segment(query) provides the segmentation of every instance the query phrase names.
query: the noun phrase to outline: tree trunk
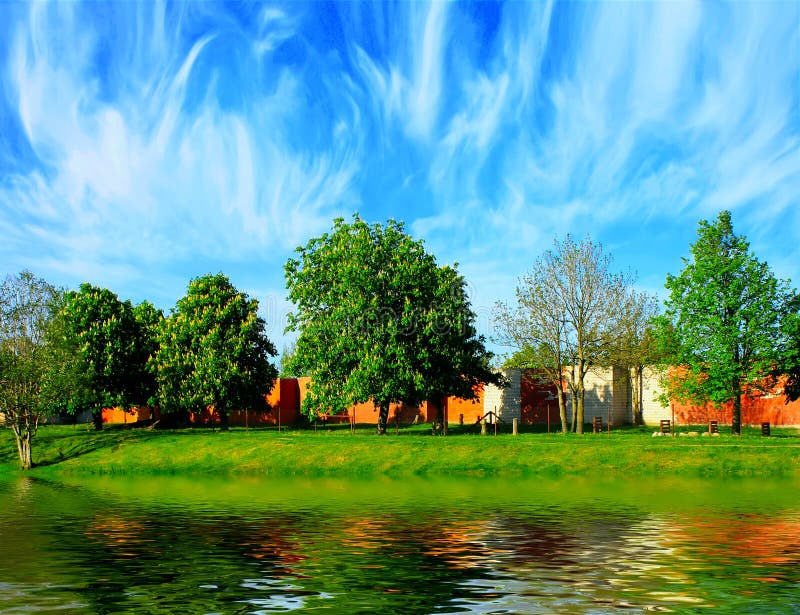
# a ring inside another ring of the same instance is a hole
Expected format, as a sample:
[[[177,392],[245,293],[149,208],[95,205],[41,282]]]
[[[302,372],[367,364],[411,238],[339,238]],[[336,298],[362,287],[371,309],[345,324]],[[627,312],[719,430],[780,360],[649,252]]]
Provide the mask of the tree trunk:
[[[577,392],[572,386],[570,389],[570,394],[572,402],[572,412],[570,430],[572,433],[576,432],[577,418]]]
[[[15,427],[13,430],[15,434],[20,462],[21,469],[28,470],[33,467],[31,444],[31,435],[29,430],[22,428],[22,429]]]
[[[102,412],[102,408],[98,409],[94,409],[92,412],[92,416],[94,427],[96,431],[102,431],[103,429]]]
[[[27,470],[33,468],[32,455],[31,440],[30,433],[26,433],[23,439],[22,444],[22,454],[21,459],[22,465],[22,469]]]
[[[558,396],[559,412],[561,423],[562,429],[562,433],[567,433],[569,429],[569,425],[567,420],[566,409],[566,405],[565,394],[561,385],[564,383],[559,383],[559,388],[557,392]],[[548,410],[549,413],[549,407]]]
[[[584,379],[586,371],[586,364],[584,359],[580,358],[577,366],[578,372],[578,376],[576,384],[577,390],[577,410],[576,414],[577,416],[576,433],[581,434],[583,433],[584,414],[584,402],[585,392]]]
[[[741,435],[741,394],[734,398],[733,408],[732,429],[732,434],[737,435]]]
[[[388,403],[381,403],[379,407],[379,414],[377,428],[377,435],[385,435],[387,426],[388,419],[389,405]]]
[[[568,380],[569,391],[572,402],[572,410],[570,432],[576,432],[577,420],[577,400],[578,396],[577,391],[577,387],[575,373],[575,366],[571,365],[571,373]]]
[[[643,410],[642,406],[643,386],[643,366],[638,365],[634,367],[634,374],[632,390],[633,420],[634,426],[638,426],[643,424]]]

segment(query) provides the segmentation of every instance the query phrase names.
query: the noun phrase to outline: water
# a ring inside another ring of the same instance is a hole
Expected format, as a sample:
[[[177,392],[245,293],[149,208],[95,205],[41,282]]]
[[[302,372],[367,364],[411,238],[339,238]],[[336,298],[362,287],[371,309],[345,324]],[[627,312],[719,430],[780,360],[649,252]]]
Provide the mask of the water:
[[[185,479],[181,478],[107,479],[64,484],[27,479],[0,479],[0,613],[283,613],[293,611],[322,611],[330,613],[630,613],[658,611],[688,613],[800,613],[800,500],[796,482],[655,480],[598,482],[581,479],[514,481],[474,479],[388,481]]]

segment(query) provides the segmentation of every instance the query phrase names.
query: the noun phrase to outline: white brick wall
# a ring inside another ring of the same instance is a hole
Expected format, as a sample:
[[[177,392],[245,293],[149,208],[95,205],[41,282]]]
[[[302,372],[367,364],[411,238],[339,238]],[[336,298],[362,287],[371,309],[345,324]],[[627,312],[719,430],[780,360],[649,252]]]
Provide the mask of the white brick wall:
[[[484,414],[492,411],[496,412],[503,421],[510,424],[513,418],[520,418],[521,414],[521,370],[517,369],[505,369],[500,370],[508,379],[510,383],[509,387],[502,389],[491,384],[486,386],[484,392]]]
[[[632,407],[632,377],[627,370],[620,367],[591,368],[585,377],[584,418],[585,424],[591,424],[594,415],[602,417],[603,425],[607,426],[610,415],[612,427],[631,423],[633,418]],[[502,389],[490,384],[485,387],[483,406],[484,415],[491,411],[496,412],[504,422],[511,423],[512,419],[521,417],[521,369],[506,369],[500,371],[510,380],[510,387]],[[643,375],[643,387],[642,400],[643,420],[646,425],[657,425],[661,419],[671,418],[671,409],[662,407],[657,398],[661,391],[659,374],[652,368],[645,368]],[[567,394],[567,416],[570,423],[572,419],[572,397]]]
[[[632,421],[630,402],[630,383],[626,370],[618,367],[610,368],[591,368],[587,373],[584,379],[585,392],[584,399],[584,424],[590,424],[595,416],[602,417],[603,424],[607,425],[610,417],[612,426],[618,426]],[[568,420],[572,421],[572,399],[568,394],[568,406],[567,410]]]
[[[643,420],[645,425],[659,425],[660,420],[665,419],[672,419],[671,410],[668,406],[664,407],[656,398],[663,392],[660,383],[660,375],[658,371],[653,368],[645,367],[643,374],[643,389],[642,400]]]

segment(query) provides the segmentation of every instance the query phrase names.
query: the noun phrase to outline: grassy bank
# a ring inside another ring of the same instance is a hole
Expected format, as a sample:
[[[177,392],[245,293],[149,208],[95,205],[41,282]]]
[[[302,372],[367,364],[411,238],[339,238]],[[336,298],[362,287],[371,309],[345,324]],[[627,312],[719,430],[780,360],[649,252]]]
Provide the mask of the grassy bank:
[[[35,475],[79,474],[274,475],[326,476],[493,475],[501,476],[582,474],[602,477],[621,473],[633,475],[730,476],[800,476],[800,436],[795,429],[774,430],[771,437],[762,437],[754,430],[746,430],[743,436],[652,438],[652,428],[625,428],[606,434],[565,435],[525,432],[516,437],[508,434],[482,436],[467,430],[452,429],[448,437],[431,437],[429,425],[405,428],[382,438],[374,435],[372,426],[362,426],[352,435],[345,426],[314,430],[253,430],[236,429],[222,433],[205,429],[159,430],[109,428],[97,434],[83,426],[44,426],[34,440]],[[0,473],[16,472],[16,449],[9,429],[0,431]]]

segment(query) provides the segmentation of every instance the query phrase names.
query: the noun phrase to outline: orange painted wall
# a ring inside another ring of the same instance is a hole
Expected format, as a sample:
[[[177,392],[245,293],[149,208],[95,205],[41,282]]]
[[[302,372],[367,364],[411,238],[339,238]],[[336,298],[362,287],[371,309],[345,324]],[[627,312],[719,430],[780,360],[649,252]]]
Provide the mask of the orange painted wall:
[[[390,404],[388,422],[392,423],[398,415],[401,423],[406,424],[413,423],[415,419],[419,422],[428,422],[435,416],[434,408],[429,408],[426,401],[418,407],[406,404]],[[379,413],[372,402],[363,402],[350,407],[343,415],[332,415],[326,420],[330,423],[347,423],[354,419],[356,423],[377,423]],[[307,393],[310,382],[310,377],[298,378],[298,412]]]
[[[299,378],[279,378],[266,398],[272,412],[234,411],[228,417],[229,425],[234,426],[283,425],[293,424],[301,418],[301,405],[307,393],[310,383],[310,377]],[[392,424],[398,416],[400,424],[409,424],[415,421],[425,423],[440,419],[440,409],[443,408],[450,422],[458,422],[459,414],[463,413],[465,422],[473,422],[483,414],[483,386],[477,389],[478,399],[472,402],[450,397],[446,399],[442,403],[424,402],[418,406],[394,403],[390,405],[388,422]],[[378,411],[372,403],[367,402],[354,405],[343,414],[331,416],[327,419],[329,423],[346,423],[354,420],[358,423],[377,423]],[[109,424],[123,424],[150,419],[153,411],[143,406],[126,412],[120,408],[103,409],[103,422]],[[219,417],[215,415],[212,407],[203,412],[190,414],[190,422],[194,424],[219,424]],[[157,408],[154,413],[158,419]]]
[[[272,391],[266,398],[267,402],[272,409],[272,412],[264,415],[260,424],[270,425],[281,424],[292,424],[298,421],[300,414],[299,410],[300,406],[300,385],[297,378],[280,378],[275,381]]]
[[[460,415],[463,415],[464,424],[473,424],[482,418],[484,413],[484,387],[480,384],[476,389],[477,399],[473,400],[465,400],[449,396],[446,400],[446,408],[448,423],[458,423]]]
[[[120,407],[106,408],[102,409],[102,422],[105,424],[130,424],[139,421],[143,421],[150,420],[154,415],[157,419],[159,414],[156,408],[155,410],[145,406],[132,408],[127,411]]]
[[[300,385],[297,378],[281,378],[274,381],[272,389],[265,399],[271,408],[270,412],[238,411],[231,412],[228,418],[229,425],[236,426],[288,425],[297,422],[300,415]],[[198,414],[191,413],[190,422],[202,424],[219,423],[219,418],[214,415],[213,408],[208,408],[205,412]]]

